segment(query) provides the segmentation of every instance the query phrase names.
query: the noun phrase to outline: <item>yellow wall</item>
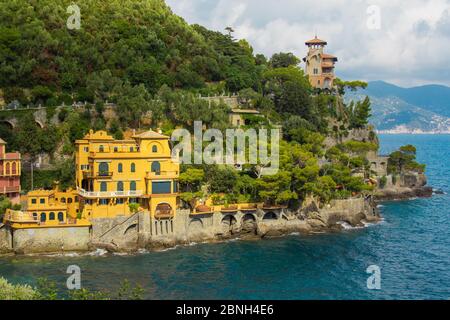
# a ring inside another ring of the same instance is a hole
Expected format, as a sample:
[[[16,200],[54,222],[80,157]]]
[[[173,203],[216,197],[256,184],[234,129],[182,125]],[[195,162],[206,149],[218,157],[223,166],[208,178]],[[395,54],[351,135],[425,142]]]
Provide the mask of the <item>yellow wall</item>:
[[[179,164],[172,160],[169,138],[151,131],[143,134],[134,136],[132,140],[115,140],[104,131],[91,132],[82,139],[76,142],[76,179],[77,187],[80,191],[81,208],[84,217],[89,218],[115,217],[121,215],[127,215],[131,214],[129,206],[130,202],[138,202],[141,208],[150,210],[152,216],[156,211],[156,206],[161,203],[170,204],[174,212],[176,211],[178,190],[176,186],[179,175]],[[170,191],[161,195],[154,195],[153,182],[170,184]],[[159,171],[153,173],[151,168],[159,162]]]

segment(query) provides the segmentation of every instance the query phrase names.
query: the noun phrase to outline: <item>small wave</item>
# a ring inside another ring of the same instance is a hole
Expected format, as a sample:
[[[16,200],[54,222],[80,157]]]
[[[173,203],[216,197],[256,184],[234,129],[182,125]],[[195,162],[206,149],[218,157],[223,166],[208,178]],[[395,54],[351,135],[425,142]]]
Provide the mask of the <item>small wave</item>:
[[[108,254],[108,251],[104,249],[97,249],[94,251],[87,254],[90,256],[95,256],[99,257],[100,256],[104,256]]]
[[[133,255],[132,253],[120,252],[114,252],[113,255],[116,256],[126,256]]]
[[[363,226],[358,226],[354,227],[347,222],[345,221],[338,221],[337,224],[341,226],[344,230],[353,230],[365,228],[365,226],[361,227]]]
[[[377,205],[377,208],[384,208],[385,206],[381,204]]]
[[[180,247],[178,246],[180,245],[176,245],[176,246],[166,248],[157,250],[154,251],[159,253],[162,252],[166,252],[175,250]]]

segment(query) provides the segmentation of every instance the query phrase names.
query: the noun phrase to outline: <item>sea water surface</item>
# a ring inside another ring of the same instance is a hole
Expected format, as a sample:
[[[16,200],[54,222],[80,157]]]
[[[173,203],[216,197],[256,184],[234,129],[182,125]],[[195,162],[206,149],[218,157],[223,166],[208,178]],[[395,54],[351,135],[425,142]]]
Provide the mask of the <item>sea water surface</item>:
[[[166,251],[127,256],[99,255],[100,252],[85,256],[0,258],[0,275],[15,283],[27,283],[34,284],[37,277],[46,277],[63,287],[67,280],[66,267],[75,264],[81,268],[82,286],[90,289],[114,291],[120,287],[121,280],[127,279],[132,283],[141,285],[145,290],[145,297],[149,299],[450,299],[450,293],[450,163],[450,135],[380,135],[382,152],[390,152],[402,145],[413,144],[417,146],[419,161],[426,163],[430,185],[445,192],[430,199],[417,199],[409,201],[384,203],[381,208],[384,219],[382,223],[361,229],[347,230],[341,233],[306,236],[293,235],[273,240],[251,241],[235,241],[219,244],[199,244]],[[375,264],[381,268],[381,290],[368,290],[366,268]]]

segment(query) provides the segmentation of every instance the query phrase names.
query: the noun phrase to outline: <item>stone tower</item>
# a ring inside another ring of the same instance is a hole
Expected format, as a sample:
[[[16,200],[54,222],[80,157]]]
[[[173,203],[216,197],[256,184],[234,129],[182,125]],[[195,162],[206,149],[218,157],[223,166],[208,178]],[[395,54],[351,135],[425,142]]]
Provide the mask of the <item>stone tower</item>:
[[[309,48],[307,57],[302,60],[306,63],[305,72],[308,76],[311,84],[314,88],[326,89],[330,89],[334,86],[334,81],[336,77],[334,73],[335,63],[339,60],[335,56],[328,54],[324,53],[324,48],[327,44],[327,42],[323,40],[318,39],[317,36],[314,39],[310,40],[305,43]]]

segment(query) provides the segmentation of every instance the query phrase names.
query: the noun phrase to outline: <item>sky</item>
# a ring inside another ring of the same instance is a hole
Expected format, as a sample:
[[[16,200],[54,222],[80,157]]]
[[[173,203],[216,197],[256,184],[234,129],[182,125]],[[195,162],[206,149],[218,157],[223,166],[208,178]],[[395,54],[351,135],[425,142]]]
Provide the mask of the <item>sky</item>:
[[[302,59],[306,55],[307,49],[304,43],[316,35],[327,42],[326,52],[338,56],[339,61],[336,67],[337,76],[346,80],[382,80],[406,87],[427,84],[441,84],[450,86],[450,0],[165,0],[176,14],[182,17],[190,24],[197,23],[211,29],[224,32],[225,27],[230,26],[235,30],[234,37],[238,39],[244,38],[248,40],[256,53],[262,53],[269,57],[275,52],[292,52]]]

